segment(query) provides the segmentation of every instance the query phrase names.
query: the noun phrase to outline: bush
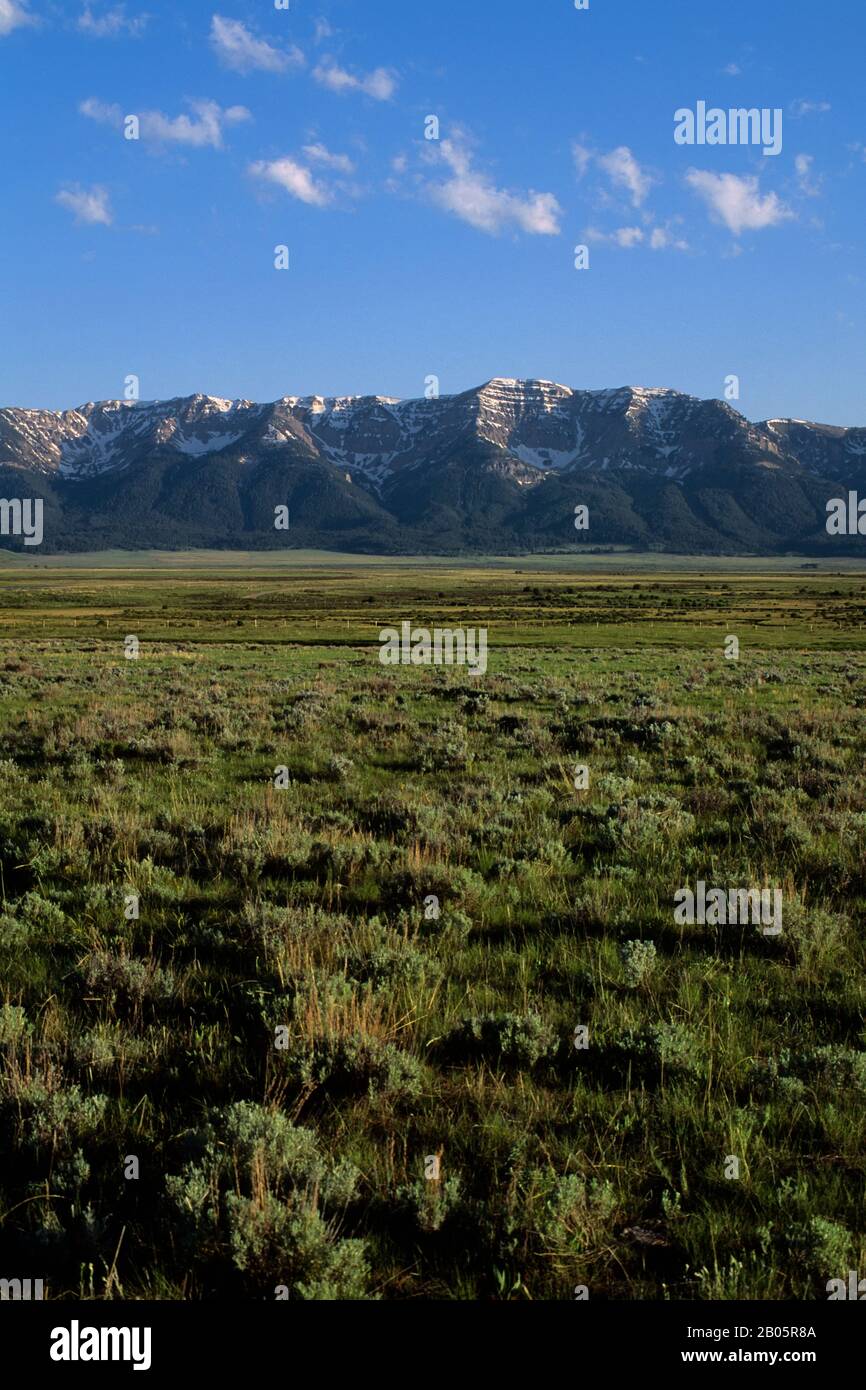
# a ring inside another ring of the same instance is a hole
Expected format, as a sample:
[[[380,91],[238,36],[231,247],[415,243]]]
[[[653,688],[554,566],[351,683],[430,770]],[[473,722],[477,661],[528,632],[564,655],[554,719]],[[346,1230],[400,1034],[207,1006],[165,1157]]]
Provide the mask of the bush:
[[[338,1093],[357,1094],[365,1092],[372,1098],[386,1097],[396,1102],[411,1099],[421,1094],[424,1074],[422,1064],[413,1056],[402,1051],[391,1043],[383,1043],[378,1039],[360,1035],[346,1038],[320,1037],[311,1043],[299,1042],[280,1054],[291,1078],[296,1084],[307,1086],[314,1084]]]
[[[366,1298],[368,1276],[364,1241],[338,1239],[332,1220],[325,1220],[321,1207],[337,1210],[352,1199],[359,1174],[347,1161],[330,1162],[323,1157],[313,1132],[293,1125],[281,1111],[268,1110],[252,1102],[238,1102],[215,1114],[212,1126],[200,1137],[203,1159],[186,1165],[182,1173],[166,1178],[166,1198],[189,1254],[209,1260],[224,1260],[259,1288],[284,1284],[292,1297],[304,1299]]]
[[[32,1033],[32,1026],[27,1022],[24,1009],[20,1007],[4,1004],[0,1008],[0,1046],[5,1045],[15,1048]]]
[[[445,1052],[456,1057],[484,1059],[519,1066],[531,1066],[544,1059],[551,1059],[557,1051],[557,1040],[554,1032],[535,1012],[523,1016],[510,1012],[465,1018],[445,1039]]]
[[[103,1002],[113,1009],[122,1006],[137,1007],[146,1002],[161,1003],[171,998],[175,990],[175,979],[172,971],[158,966],[155,961],[104,951],[94,951],[88,959],[82,971],[88,990],[101,996]]]
[[[854,1244],[851,1232],[839,1223],[817,1216],[792,1228],[788,1240],[793,1254],[802,1261],[812,1273],[824,1279],[845,1276],[850,1267]]]
[[[331,780],[337,782],[343,782],[347,780],[355,765],[352,759],[345,755],[338,753],[332,753],[329,758],[327,764],[328,775]]]
[[[671,1069],[692,1070],[696,1064],[696,1049],[693,1037],[680,1025],[662,1021],[656,1024],[639,1030],[626,1029],[615,1049],[624,1060],[631,1063],[643,1072],[654,1073],[664,1068]]]
[[[588,1184],[580,1175],[572,1174],[556,1178],[553,1188],[549,1191],[542,1214],[536,1227],[545,1248],[558,1255],[585,1253],[610,1242],[612,1233],[610,1227],[617,1208],[617,1199],[612,1183],[593,1180]],[[536,1173],[536,1179],[543,1184],[548,1180],[546,1174]]]
[[[36,1083],[25,1100],[30,1102],[24,1128],[25,1138],[38,1147],[51,1145],[53,1149],[61,1149],[70,1145],[76,1139],[94,1134],[103,1124],[110,1099],[104,1095],[83,1095],[77,1084],[63,1090],[49,1090]]]
[[[469,761],[469,752],[466,727],[454,721],[446,720],[432,732],[425,733],[420,756],[420,766],[422,771],[426,772],[463,770]]]
[[[639,988],[649,983],[657,965],[657,951],[653,941],[629,940],[620,947],[620,956],[623,966],[626,984],[632,988]]]
[[[410,1184],[400,1186],[397,1191],[398,1202],[410,1213],[419,1230],[428,1233],[439,1231],[446,1221],[460,1206],[462,1186],[459,1176],[453,1175],[442,1181],[419,1178]]]

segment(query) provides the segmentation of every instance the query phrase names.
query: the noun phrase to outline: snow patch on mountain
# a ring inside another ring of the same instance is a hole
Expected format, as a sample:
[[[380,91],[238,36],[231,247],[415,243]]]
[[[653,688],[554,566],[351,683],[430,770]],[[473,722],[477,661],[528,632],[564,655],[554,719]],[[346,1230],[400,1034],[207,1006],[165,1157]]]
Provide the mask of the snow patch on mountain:
[[[549,475],[578,471],[640,471],[679,481],[735,449],[745,456],[801,467],[823,477],[842,470],[846,458],[860,461],[866,454],[866,432],[778,419],[753,425],[723,400],[702,401],[667,388],[626,386],[595,391],[577,390],[550,380],[501,378],[464,393],[405,399],[388,396],[285,396],[270,405],[203,395],[168,400],[92,402],[68,412],[0,410],[0,463],[77,481],[133,467],[163,452],[192,460],[212,457],[241,443],[244,460],[260,459],[264,451],[284,451],[287,459],[331,464],[380,495],[418,468],[453,465],[490,466],[524,488]]]
[[[239,441],[242,437],[242,432],[219,435],[213,435],[206,439],[190,438],[180,439],[176,437],[172,439],[172,447],[185,455],[197,457],[220,451]]]

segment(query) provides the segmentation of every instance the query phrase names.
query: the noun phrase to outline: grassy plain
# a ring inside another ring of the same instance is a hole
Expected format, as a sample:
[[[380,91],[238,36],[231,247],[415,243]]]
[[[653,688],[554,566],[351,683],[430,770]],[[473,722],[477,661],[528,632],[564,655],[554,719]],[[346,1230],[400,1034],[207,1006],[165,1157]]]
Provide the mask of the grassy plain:
[[[46,1278],[51,1296],[273,1299],[279,1285],[293,1298],[571,1299],[580,1284],[595,1298],[826,1298],[826,1280],[866,1267],[863,1154],[866,1150],[866,576],[857,565],[550,557],[459,565],[297,554],[278,563],[270,556],[121,556],[3,562],[0,584],[0,1275]],[[418,625],[488,627],[489,672],[381,666],[377,634],[406,618]],[[673,893],[698,881],[783,889],[784,931],[674,924]],[[589,790],[574,789],[575,764],[589,767]],[[727,635],[740,638],[740,660],[724,660]],[[137,661],[123,655],[128,635],[141,643]]]

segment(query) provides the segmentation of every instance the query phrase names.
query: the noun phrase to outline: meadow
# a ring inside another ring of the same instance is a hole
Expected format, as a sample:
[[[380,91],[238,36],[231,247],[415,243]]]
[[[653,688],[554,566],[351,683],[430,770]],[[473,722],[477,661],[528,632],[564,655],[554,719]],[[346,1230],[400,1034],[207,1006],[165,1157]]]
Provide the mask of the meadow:
[[[0,593],[0,1276],[44,1278],[51,1298],[494,1300],[826,1299],[826,1281],[866,1269],[866,987],[866,573],[855,564],[553,557],[459,565],[324,557],[176,556],[3,562]],[[401,623],[488,628],[488,673],[379,664],[379,629]],[[782,889],[785,929],[774,938],[749,925],[676,924],[674,892],[696,882]],[[739,660],[725,659],[727,636],[739,637]]]

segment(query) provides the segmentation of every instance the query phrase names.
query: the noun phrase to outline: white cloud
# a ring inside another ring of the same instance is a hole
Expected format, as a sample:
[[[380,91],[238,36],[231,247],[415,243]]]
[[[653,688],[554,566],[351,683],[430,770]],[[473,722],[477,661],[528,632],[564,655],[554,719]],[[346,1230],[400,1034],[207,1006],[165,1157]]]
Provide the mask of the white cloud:
[[[19,0],[0,0],[0,37],[6,36],[17,28],[35,24],[36,20],[34,16],[30,14],[24,3],[19,3]]]
[[[616,230],[613,234],[613,238],[618,245],[625,249],[629,249],[643,242],[644,236],[642,229],[635,227],[624,227]]]
[[[563,211],[553,194],[531,191],[524,196],[496,187],[489,176],[472,168],[471,156],[460,140],[447,139],[442,141],[437,151],[428,153],[428,157],[446,163],[452,174],[442,183],[427,184],[428,195],[441,207],[480,230],[496,235],[510,224],[532,235],[557,235],[560,230],[560,221]]]
[[[258,161],[248,165],[248,172],[253,176],[276,184],[297,199],[309,205],[320,207],[325,207],[332,201],[332,196],[327,188],[315,180],[310,170],[287,156],[271,161]]]
[[[113,220],[113,214],[110,206],[109,195],[106,188],[96,185],[86,190],[79,185],[73,185],[57,193],[55,201],[72,212],[77,223],[82,224],[111,226]]]
[[[688,243],[671,230],[672,225],[678,222],[680,218],[674,218],[663,227],[659,226],[645,229],[639,226],[623,226],[608,233],[594,226],[587,227],[584,235],[587,242],[607,243],[628,250],[647,244],[654,251],[668,249],[683,251],[689,250]]]
[[[347,155],[332,153],[321,142],[304,146],[303,151],[310,163],[318,163],[348,175],[354,173],[356,166]]]
[[[358,77],[335,64],[329,59],[324,64],[319,64],[313,71],[314,79],[332,91],[342,94],[352,91],[359,91],[379,101],[386,101],[390,99],[397,87],[397,76],[388,69],[381,67],[368,74]]]
[[[320,18],[316,21],[314,35],[314,42],[317,44],[334,35],[335,31],[326,19]]]
[[[598,163],[605,171],[615,185],[626,188],[630,194],[634,206],[639,207],[644,201],[654,181],[642,169],[629,148],[625,146],[620,146],[607,155],[598,157]]]
[[[805,196],[814,197],[820,196],[822,180],[820,177],[813,180],[812,167],[814,163],[814,157],[806,154],[798,154],[795,159],[795,166],[800,190]]]
[[[77,29],[93,38],[115,37],[122,33],[137,37],[143,32],[150,17],[146,14],[128,18],[123,4],[101,14],[94,14],[92,7],[88,3],[77,22]]]
[[[623,249],[632,249],[644,242],[644,231],[639,227],[624,227],[616,229],[610,233],[606,233],[595,227],[586,228],[585,237],[588,242],[612,243]]]
[[[824,101],[811,101],[803,99],[799,99],[791,103],[790,110],[791,115],[796,118],[801,118],[813,114],[820,114],[825,113],[831,110],[831,103]]]
[[[138,115],[141,139],[162,143],[217,148],[222,148],[223,127],[233,125],[251,119],[250,111],[241,105],[222,109],[216,102],[205,100],[188,102],[193,116],[182,114],[176,117],[169,117],[158,111],[148,111],[137,113],[126,113],[116,104],[106,104],[93,97],[80,103],[79,111],[88,118],[104,123],[121,127],[127,115]]]
[[[741,69],[738,64],[731,62],[722,69],[723,74],[729,76],[733,77],[741,75]]]
[[[229,19],[213,15],[209,40],[223,65],[242,74],[257,70],[275,73],[285,72],[288,68],[304,65],[304,55],[295,45],[286,50],[276,48],[264,40],[255,37],[241,21]]]
[[[652,231],[649,244],[652,250],[660,250],[671,249],[685,252],[690,249],[688,242],[674,234],[669,227],[655,227]]]
[[[120,105],[104,103],[95,98],[88,98],[79,104],[79,112],[89,118],[102,123],[120,125],[124,114]]]
[[[401,154],[393,158],[391,162],[392,170],[396,173],[402,175],[407,171],[409,161],[406,155]]]
[[[582,179],[586,173],[593,156],[591,150],[578,142],[574,142],[572,146],[572,154],[578,179]]]
[[[731,174],[719,174],[691,169],[686,175],[686,181],[705,202],[718,220],[722,221],[736,237],[746,230],[757,230],[774,226],[794,216],[774,192],[763,196],[759,192],[759,182],[756,176],[738,176]]]

